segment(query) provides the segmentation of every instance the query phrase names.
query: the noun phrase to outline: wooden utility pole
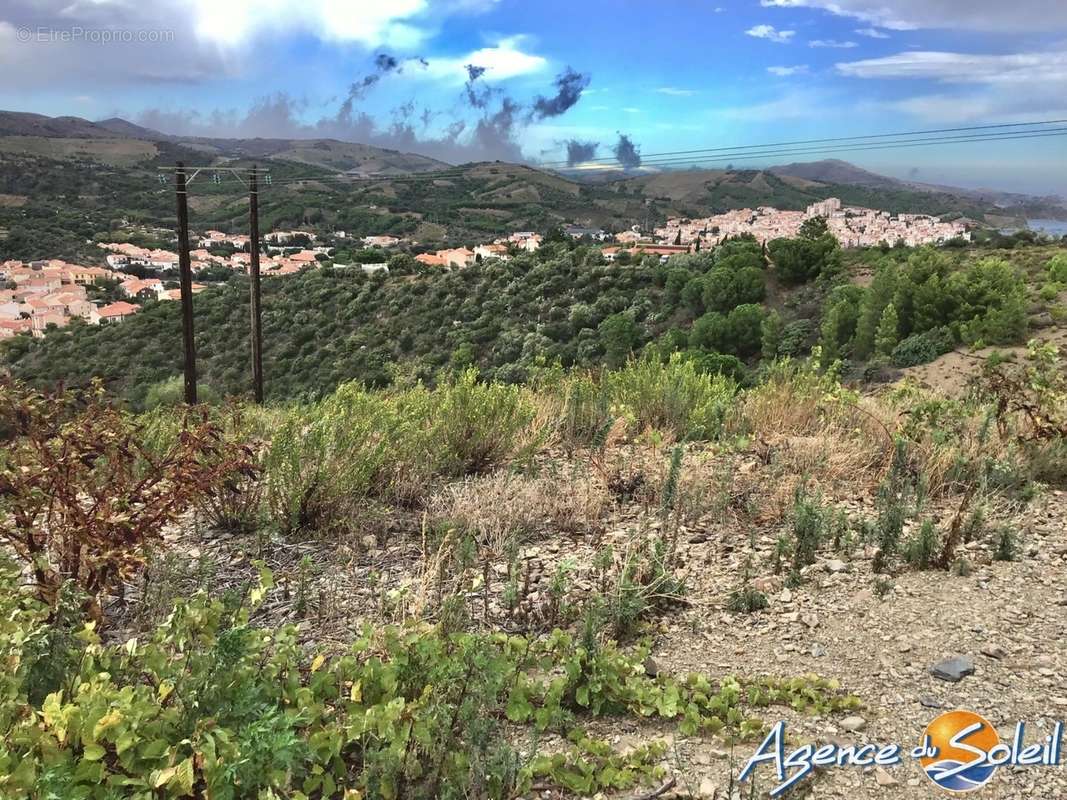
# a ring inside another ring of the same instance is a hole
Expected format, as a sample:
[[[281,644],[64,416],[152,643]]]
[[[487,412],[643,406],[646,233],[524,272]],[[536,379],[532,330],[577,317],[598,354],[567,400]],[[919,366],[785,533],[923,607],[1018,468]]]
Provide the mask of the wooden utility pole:
[[[195,359],[195,348],[192,291],[192,283],[189,242],[186,171],[183,162],[178,162],[176,172],[176,192],[181,305],[183,328],[184,360],[184,386],[186,403],[192,405],[197,404],[197,381]]]
[[[260,241],[259,234],[257,169],[255,165],[251,169],[249,206],[250,212],[250,249],[251,253],[250,266],[250,291],[252,368],[255,400],[256,404],[262,404],[264,399],[262,359],[261,300],[260,277]]]

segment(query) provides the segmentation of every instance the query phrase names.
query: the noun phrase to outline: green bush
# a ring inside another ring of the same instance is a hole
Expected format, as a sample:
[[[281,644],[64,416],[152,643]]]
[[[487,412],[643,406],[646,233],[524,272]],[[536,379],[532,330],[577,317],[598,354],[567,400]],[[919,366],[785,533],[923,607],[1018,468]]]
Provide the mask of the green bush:
[[[524,444],[531,445],[536,439],[524,443],[523,438],[533,420],[535,408],[521,387],[478,381],[476,370],[470,369],[453,381],[440,385],[426,399],[432,409],[433,425],[429,432],[428,444],[431,452],[436,453],[435,462],[437,470],[442,475],[463,475],[488,471],[515,456]],[[398,404],[410,414],[421,411],[422,398],[409,406],[409,393]]]
[[[1046,265],[1050,281],[1062,284],[1067,284],[1067,254],[1061,253],[1052,257]]]
[[[822,274],[833,274],[841,268],[841,250],[836,238],[829,234],[825,234],[814,239],[799,238],[795,239],[775,239],[768,244],[768,252],[782,282],[789,285],[796,285],[812,280]]]
[[[940,356],[953,350],[955,345],[951,332],[948,328],[941,327],[930,330],[920,334],[913,334],[900,342],[892,349],[891,360],[895,366],[903,368],[928,363]]]
[[[673,432],[678,438],[713,439],[720,433],[725,414],[736,393],[736,383],[722,376],[704,374],[694,362],[676,353],[666,364],[656,359],[644,358],[630,362],[624,369],[609,373],[604,378],[605,389],[611,401],[633,417],[638,426]]]
[[[291,409],[273,435],[264,461],[267,503],[274,521],[288,532],[323,530],[344,524],[353,517],[357,505],[373,494],[389,494],[395,483],[396,463],[411,455],[410,467],[425,463],[424,456],[417,451],[418,438],[412,435],[414,420],[404,420],[383,396],[370,393],[357,384],[346,384],[322,402]]]

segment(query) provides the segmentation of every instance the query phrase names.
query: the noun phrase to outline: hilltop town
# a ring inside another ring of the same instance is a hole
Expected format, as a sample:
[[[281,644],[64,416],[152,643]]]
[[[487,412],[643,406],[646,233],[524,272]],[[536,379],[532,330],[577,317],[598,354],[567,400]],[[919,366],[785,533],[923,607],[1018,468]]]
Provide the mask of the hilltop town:
[[[752,235],[762,243],[778,238],[796,237],[804,220],[821,217],[826,219],[829,232],[835,236],[843,247],[871,247],[883,244],[913,247],[925,244],[940,244],[953,239],[970,240],[967,224],[961,221],[944,222],[933,216],[922,214],[893,214],[869,208],[845,206],[835,197],[811,205],[804,211],[786,211],[768,207],[733,210],[722,214],[696,219],[670,219],[665,226],[654,229],[655,241],[662,244],[699,245],[703,248],[713,247],[729,236]],[[616,237],[621,241],[637,241],[638,235],[622,234]]]

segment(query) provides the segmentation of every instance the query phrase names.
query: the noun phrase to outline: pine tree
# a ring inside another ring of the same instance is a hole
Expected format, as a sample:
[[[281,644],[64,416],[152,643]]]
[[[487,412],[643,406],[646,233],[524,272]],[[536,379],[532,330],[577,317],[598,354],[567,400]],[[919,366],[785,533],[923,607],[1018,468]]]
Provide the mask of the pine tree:
[[[782,318],[777,311],[772,310],[763,319],[761,335],[762,358],[772,360],[777,357],[784,325]]]
[[[898,316],[894,305],[890,303],[885,309],[880,319],[875,339],[875,351],[877,356],[888,357],[899,340],[898,327]]]
[[[855,357],[862,360],[867,358],[874,352],[877,330],[885,309],[894,298],[898,282],[898,272],[895,264],[889,263],[878,269],[874,279],[864,295],[853,348]]]

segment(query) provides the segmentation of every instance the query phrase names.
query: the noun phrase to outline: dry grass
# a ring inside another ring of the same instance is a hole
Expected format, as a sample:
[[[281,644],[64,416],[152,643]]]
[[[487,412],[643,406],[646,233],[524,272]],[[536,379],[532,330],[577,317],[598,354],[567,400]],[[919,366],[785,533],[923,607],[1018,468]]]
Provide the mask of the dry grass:
[[[810,476],[818,482],[834,486],[874,485],[886,474],[893,452],[893,432],[898,426],[898,412],[874,398],[860,397],[842,389],[836,381],[807,373],[774,376],[765,384],[747,393],[732,424],[733,431],[752,434],[766,457],[787,473]]]
[[[576,475],[542,476],[534,477],[499,472],[488,475],[470,478],[447,486],[430,501],[431,517],[437,523],[455,525],[473,534],[481,547],[495,554],[502,554],[512,542],[528,540],[540,534],[555,533],[595,533],[603,529],[603,515],[609,504],[609,495],[603,483],[588,476]]]

